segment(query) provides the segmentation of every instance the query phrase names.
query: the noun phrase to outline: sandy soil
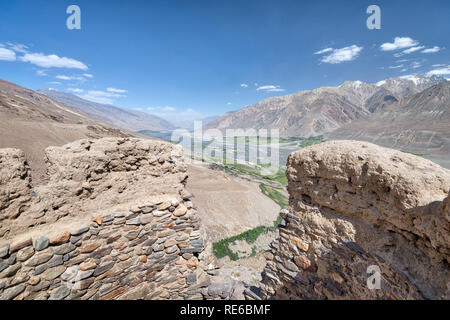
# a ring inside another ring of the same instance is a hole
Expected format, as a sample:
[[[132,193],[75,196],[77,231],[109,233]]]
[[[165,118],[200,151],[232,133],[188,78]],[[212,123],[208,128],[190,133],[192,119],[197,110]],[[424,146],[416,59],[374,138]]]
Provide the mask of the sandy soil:
[[[209,169],[206,165],[198,164],[192,164],[188,166],[188,172],[189,176],[187,186],[187,190],[191,192],[195,197],[193,201],[198,210],[202,220],[210,237],[215,241],[244,232],[257,226],[264,225],[271,226],[276,219],[279,213],[280,207],[269,198],[262,194],[257,183],[248,181],[234,176],[228,175],[223,172]]]

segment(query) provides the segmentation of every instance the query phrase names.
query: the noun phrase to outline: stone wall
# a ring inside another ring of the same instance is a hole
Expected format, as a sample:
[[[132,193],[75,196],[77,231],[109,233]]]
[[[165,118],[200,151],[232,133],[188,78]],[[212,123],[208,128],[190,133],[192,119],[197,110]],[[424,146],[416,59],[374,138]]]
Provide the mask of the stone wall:
[[[65,146],[46,149],[49,178],[49,183],[41,186],[32,186],[27,165],[22,151],[13,149],[0,150],[0,177],[3,235],[0,239],[0,299],[227,299],[233,289],[217,277],[218,265],[212,253],[212,244],[207,238],[190,195],[183,187],[187,177],[181,148],[172,144],[150,140],[105,138],[98,140],[81,140]]]
[[[423,158],[366,143],[350,141],[324,143],[294,152],[289,156],[287,172],[290,201],[288,210],[282,210],[283,219],[279,237],[265,254],[267,262],[262,281],[262,297],[278,299],[450,299],[450,213],[449,208],[450,172]],[[381,272],[381,289],[369,289],[367,281],[372,274],[370,266],[377,266]]]

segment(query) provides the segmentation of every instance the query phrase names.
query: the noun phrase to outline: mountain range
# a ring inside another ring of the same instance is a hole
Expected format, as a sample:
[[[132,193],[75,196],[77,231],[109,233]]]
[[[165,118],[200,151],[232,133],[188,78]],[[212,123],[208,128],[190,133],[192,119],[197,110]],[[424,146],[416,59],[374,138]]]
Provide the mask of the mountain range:
[[[45,180],[44,149],[51,145],[59,146],[75,140],[86,138],[98,138],[110,136],[121,137],[133,136],[133,134],[94,118],[82,111],[56,101],[44,95],[0,79],[0,148],[18,148],[24,151],[36,176],[33,177],[35,184]]]
[[[445,167],[450,168],[450,81],[439,83],[402,101],[404,103],[396,103],[377,112],[373,113],[370,117],[356,120],[324,136],[328,139],[347,139],[369,141],[379,145],[423,155]]]
[[[381,81],[375,84],[371,84],[360,81],[347,81],[337,87],[323,87],[312,90],[306,90],[287,95],[267,98],[255,104],[236,111],[230,112],[209,123],[205,128],[230,129],[244,129],[248,128],[261,129],[278,128],[281,136],[287,136],[306,137],[322,135],[331,132],[356,120],[368,118],[374,113],[395,104],[404,103],[405,99],[445,80],[443,78],[416,75],[399,78],[393,78]]]
[[[68,93],[55,90],[43,89],[39,89],[38,92],[66,105],[73,107],[86,113],[92,117],[103,121],[127,130],[136,132],[142,130],[155,130],[153,131],[170,130],[175,129],[174,125],[168,121],[155,115],[149,114],[144,112],[116,107],[112,105],[102,104],[83,99],[75,95]]]

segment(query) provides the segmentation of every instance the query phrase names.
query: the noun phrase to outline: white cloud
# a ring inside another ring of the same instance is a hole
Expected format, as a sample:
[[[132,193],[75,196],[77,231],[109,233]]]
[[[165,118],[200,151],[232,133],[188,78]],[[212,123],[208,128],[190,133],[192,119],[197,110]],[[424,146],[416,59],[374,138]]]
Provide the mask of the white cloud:
[[[73,76],[61,75],[57,75],[55,78],[62,80],[69,81],[74,80],[78,81],[82,81],[82,82],[86,81],[86,78],[82,76]]]
[[[436,68],[440,67],[443,67],[447,65],[444,64],[435,64],[431,66]]]
[[[353,46],[350,46],[338,49],[333,49],[331,54],[324,56],[321,61],[325,63],[336,64],[347,61],[351,61],[355,59],[359,54],[363,48],[355,45],[351,45]]]
[[[282,92],[286,90],[279,87],[281,86],[269,85],[265,85],[257,88],[256,91],[261,91],[272,92]]]
[[[430,76],[437,75],[435,76],[449,75],[450,73],[450,65],[444,68],[435,69],[430,71],[425,75]]]
[[[244,88],[248,87],[248,84],[242,83],[240,86]]]
[[[419,42],[408,37],[395,37],[394,42],[392,43],[383,43],[379,48],[383,51],[390,51],[411,47],[416,46],[420,43]]]
[[[402,64],[401,65],[395,66],[389,66],[389,69],[394,69],[401,68],[405,65]]]
[[[85,64],[72,58],[62,57],[53,54],[51,55],[45,55],[41,53],[27,53],[19,59],[24,62],[28,62],[44,68],[70,68],[77,69],[86,70],[89,68]]]
[[[62,82],[51,81],[53,82],[48,82],[49,84],[56,85],[60,85],[61,83]]]
[[[56,78],[62,80],[68,81],[72,80],[85,81],[87,80],[83,77],[81,76],[71,76],[61,75],[57,75]]]
[[[95,77],[91,74],[85,73],[81,75],[85,77],[87,78],[91,78]]]
[[[87,100],[94,102],[105,104],[113,104],[114,102],[114,98],[121,98],[126,96],[121,94],[103,91],[93,90],[91,90],[89,91],[83,95],[77,95],[80,97]]]
[[[15,51],[16,52],[22,53],[26,53],[28,52],[28,48],[27,46],[22,44],[12,43],[8,42],[7,44],[11,50]]]
[[[424,48],[424,46],[415,46],[417,47],[412,47],[408,49],[403,51],[404,54],[409,54],[420,50]]]
[[[228,102],[227,105],[232,105],[232,102]]]
[[[327,48],[322,50],[321,50],[314,53],[315,54],[321,54],[329,52],[334,50],[332,49],[334,48]]]
[[[16,55],[14,51],[8,49],[2,48],[0,48],[0,60],[9,61],[15,61],[16,59]]]
[[[429,48],[422,51],[422,53],[434,53],[439,52],[441,48],[437,46],[432,47],[434,48]]]
[[[176,111],[176,108],[168,106],[156,106],[154,107],[149,107],[146,109],[150,111],[167,112],[172,112]]]
[[[111,88],[107,88],[108,93],[109,92],[116,93],[126,93],[129,91],[127,90],[121,89]]]
[[[66,90],[76,93],[83,93],[84,91],[83,89],[75,88],[69,88]]]
[[[412,64],[412,68],[416,69],[417,68],[421,67],[422,65],[422,64],[416,61],[415,60]]]
[[[37,70],[36,73],[37,75],[42,76],[47,76],[47,74],[45,70]]]

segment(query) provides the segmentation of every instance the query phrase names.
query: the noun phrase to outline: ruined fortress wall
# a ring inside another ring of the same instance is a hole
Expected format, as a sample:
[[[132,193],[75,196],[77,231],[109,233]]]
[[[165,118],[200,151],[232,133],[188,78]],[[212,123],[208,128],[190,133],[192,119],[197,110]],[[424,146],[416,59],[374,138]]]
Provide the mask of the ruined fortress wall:
[[[211,244],[206,237],[196,210],[184,186],[186,175],[180,148],[171,144],[148,140],[107,138],[98,140],[83,140],[61,147],[47,149],[47,161],[50,180],[46,185],[32,188],[27,165],[21,150],[7,149],[0,150],[1,167],[0,172],[2,230],[7,230],[0,239],[0,299],[221,299],[228,298],[231,288],[226,288],[216,280],[217,264],[212,253]]]
[[[291,154],[288,160],[287,176],[289,181],[290,207],[282,212],[283,219],[279,237],[265,254],[268,262],[263,275],[262,298],[290,299],[450,299],[450,213],[449,208],[450,172],[423,158],[366,143],[351,141],[336,141],[308,147]],[[381,288],[371,290],[376,283],[372,274],[379,268]],[[371,285],[366,284],[369,277]]]

